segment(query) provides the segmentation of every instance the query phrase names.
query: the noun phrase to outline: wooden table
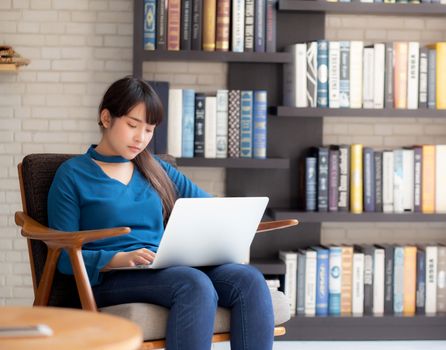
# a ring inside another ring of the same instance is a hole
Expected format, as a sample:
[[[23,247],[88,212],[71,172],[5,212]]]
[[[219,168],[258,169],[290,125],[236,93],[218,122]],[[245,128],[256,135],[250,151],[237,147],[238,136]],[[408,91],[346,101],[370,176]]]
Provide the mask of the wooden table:
[[[4,327],[45,324],[52,328],[54,335],[47,337],[0,338],[0,349],[15,350],[23,349],[32,350],[67,350],[71,349],[90,350],[96,349],[107,350],[136,350],[142,345],[142,333],[139,327],[134,323],[125,319],[109,315],[80,310],[48,307],[0,307],[0,326]]]

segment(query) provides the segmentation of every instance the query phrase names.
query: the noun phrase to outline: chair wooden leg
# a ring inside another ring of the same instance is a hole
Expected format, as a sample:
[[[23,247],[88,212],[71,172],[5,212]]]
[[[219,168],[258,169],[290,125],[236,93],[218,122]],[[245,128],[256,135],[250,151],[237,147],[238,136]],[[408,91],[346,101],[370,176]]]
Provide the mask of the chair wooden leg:
[[[60,254],[60,248],[54,248],[48,247],[47,257],[44,268],[36,294],[33,306],[44,306],[48,305],[49,298],[53,282],[55,270],[57,264],[57,260]]]

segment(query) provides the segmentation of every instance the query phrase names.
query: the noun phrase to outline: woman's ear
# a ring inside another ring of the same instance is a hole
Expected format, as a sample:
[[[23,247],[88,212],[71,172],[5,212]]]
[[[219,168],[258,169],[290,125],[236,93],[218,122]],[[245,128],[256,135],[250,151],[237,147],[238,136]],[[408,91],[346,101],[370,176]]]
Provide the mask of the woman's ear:
[[[100,114],[100,125],[104,128],[109,128],[111,124],[111,116],[109,111],[107,110],[109,109],[103,109]]]

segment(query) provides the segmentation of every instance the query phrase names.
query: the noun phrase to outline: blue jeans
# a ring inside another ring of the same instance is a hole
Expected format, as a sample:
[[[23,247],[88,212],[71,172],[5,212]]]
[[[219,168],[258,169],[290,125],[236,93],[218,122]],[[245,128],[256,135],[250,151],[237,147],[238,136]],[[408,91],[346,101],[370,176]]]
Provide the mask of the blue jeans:
[[[102,307],[119,304],[137,302],[144,302],[160,305],[170,309],[166,333],[166,344],[168,350],[211,350],[211,342],[217,305],[230,309],[231,313],[230,326],[230,341],[232,350],[271,350],[273,342],[274,318],[270,293],[263,276],[259,271],[250,265],[229,264],[212,267],[196,268],[179,266],[158,270],[138,270],[116,271],[105,273],[102,283],[92,288],[98,307]]]

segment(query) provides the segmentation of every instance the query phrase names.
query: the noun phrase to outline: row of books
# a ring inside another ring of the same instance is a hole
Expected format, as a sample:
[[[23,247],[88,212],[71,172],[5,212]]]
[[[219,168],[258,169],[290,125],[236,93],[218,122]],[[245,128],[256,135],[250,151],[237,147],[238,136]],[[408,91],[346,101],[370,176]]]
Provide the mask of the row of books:
[[[305,205],[306,211],[349,211],[353,213],[372,212],[396,213],[411,212],[419,212],[428,214],[437,213],[446,213],[446,145],[422,145],[400,149],[379,151],[359,144],[350,145],[335,145],[310,149],[309,156],[305,158]]]
[[[408,109],[428,108],[433,109],[446,109],[446,42],[440,42],[420,48],[419,42],[377,43],[365,46],[363,41],[333,41],[319,40],[306,43],[299,43],[288,46],[286,50],[292,54],[292,62],[284,65],[284,104],[291,107],[348,108],[363,108],[380,109],[385,108]]]
[[[354,316],[371,315],[380,316],[385,314],[411,316],[418,314],[432,315],[446,311],[446,246],[434,245],[421,246],[384,244],[386,245],[362,245],[318,246],[296,251],[279,251],[279,258],[286,264],[286,272],[283,287],[284,292],[290,299],[291,315],[322,316],[331,315]],[[271,282],[269,286],[273,287],[275,283]]]
[[[171,156],[189,158],[195,157],[216,158],[255,158],[262,159],[266,158],[267,132],[267,92],[263,90],[250,91],[230,90],[218,90],[216,96],[207,96],[190,89],[170,89],[168,102],[167,151]]]
[[[276,52],[276,22],[277,0],[144,0],[144,50],[193,50],[216,51],[251,52]]]

